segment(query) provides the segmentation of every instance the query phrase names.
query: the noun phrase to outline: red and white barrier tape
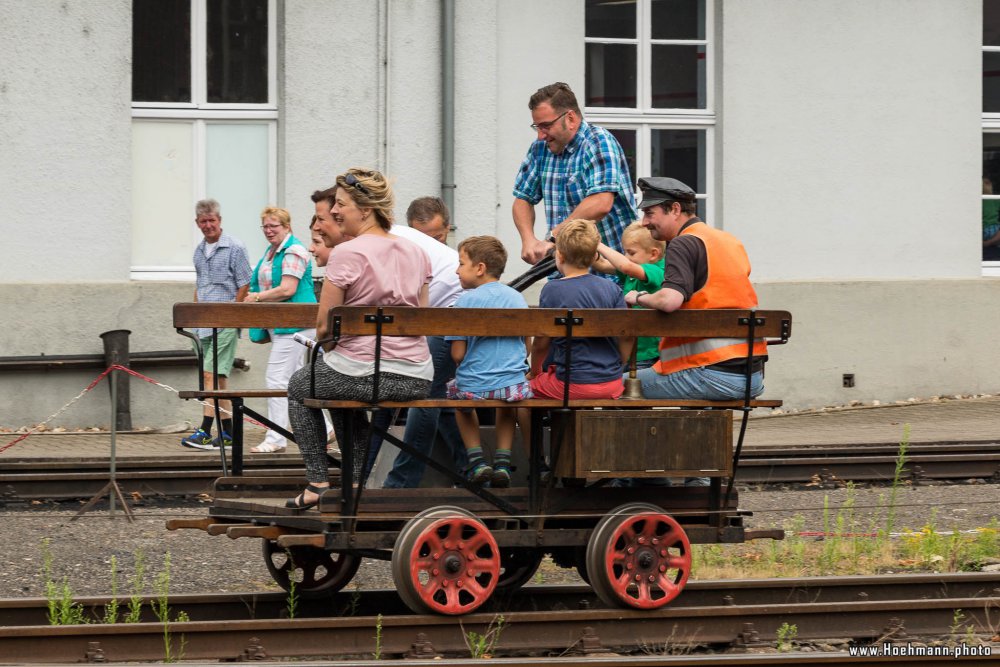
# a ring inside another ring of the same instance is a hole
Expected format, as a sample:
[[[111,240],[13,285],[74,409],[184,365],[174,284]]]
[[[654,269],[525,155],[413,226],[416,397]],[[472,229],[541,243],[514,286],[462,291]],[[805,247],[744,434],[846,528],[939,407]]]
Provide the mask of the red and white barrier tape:
[[[111,371],[116,370],[122,371],[149,383],[175,393],[180,393],[177,389],[153,379],[129,368],[116,364],[107,368],[100,374],[84,389],[66,404],[44,420],[6,444],[0,447],[0,453],[2,453],[35,433],[41,428],[57,417],[100,383]],[[245,415],[244,420],[266,429],[265,425]],[[215,408],[211,402],[200,400],[196,401],[205,406]],[[231,416],[232,412],[220,407],[219,411]]]

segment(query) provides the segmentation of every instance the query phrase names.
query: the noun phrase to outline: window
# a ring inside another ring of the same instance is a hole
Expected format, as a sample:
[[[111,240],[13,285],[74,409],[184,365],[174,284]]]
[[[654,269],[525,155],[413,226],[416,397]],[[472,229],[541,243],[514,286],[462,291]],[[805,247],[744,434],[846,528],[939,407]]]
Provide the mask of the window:
[[[715,119],[712,95],[712,0],[587,0],[585,21],[586,71],[585,107],[588,120],[608,128],[621,143],[626,154],[633,179],[646,176],[669,176],[677,178],[695,189],[699,198],[699,215],[712,222],[711,144]]]
[[[982,111],[983,125],[982,158],[982,255],[984,275],[1000,275],[1000,3],[996,0],[985,0],[983,4],[983,106]]]
[[[224,231],[244,241],[252,258],[263,250],[258,218],[261,208],[275,200],[276,188],[277,87],[276,82],[276,0],[133,0],[133,57],[132,148],[133,156],[132,277],[136,279],[190,279],[194,274],[190,256],[202,237],[194,224],[194,202],[210,196],[220,202]]]

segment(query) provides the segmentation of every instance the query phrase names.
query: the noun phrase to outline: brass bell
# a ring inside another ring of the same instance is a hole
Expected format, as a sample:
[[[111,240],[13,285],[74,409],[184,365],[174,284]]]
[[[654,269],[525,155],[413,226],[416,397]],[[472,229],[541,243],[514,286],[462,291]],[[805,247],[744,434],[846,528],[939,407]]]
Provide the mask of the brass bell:
[[[636,375],[636,352],[637,350],[636,339],[633,339],[632,352],[631,351],[629,366],[630,366],[629,375],[624,381],[624,391],[620,400],[634,400],[644,398],[641,388],[641,382]]]
[[[625,389],[621,397],[622,400],[632,400],[644,398],[641,388],[641,381],[636,377],[634,377],[634,369],[628,378],[624,380]]]

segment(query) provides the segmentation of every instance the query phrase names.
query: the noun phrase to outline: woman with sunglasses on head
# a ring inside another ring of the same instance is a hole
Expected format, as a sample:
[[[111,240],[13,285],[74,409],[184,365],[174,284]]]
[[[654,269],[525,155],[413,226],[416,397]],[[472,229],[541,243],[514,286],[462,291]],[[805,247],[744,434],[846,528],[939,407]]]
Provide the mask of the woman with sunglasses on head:
[[[286,209],[267,207],[261,212],[261,228],[269,246],[253,271],[250,290],[244,301],[252,303],[293,302],[315,303],[316,299],[311,280],[312,270],[310,254],[304,245],[292,234],[290,214]],[[315,337],[315,330],[295,328],[259,329],[250,328],[249,335],[252,342],[265,343],[270,341],[271,347],[265,378],[267,389],[285,390],[293,373],[303,367],[306,358],[303,347],[294,340],[293,336],[297,331],[310,338]],[[289,426],[288,405],[284,397],[268,398],[268,420],[287,430]],[[287,446],[286,438],[276,431],[268,429],[264,441],[249,451],[256,453],[283,452]]]
[[[392,226],[394,197],[387,179],[377,171],[353,168],[336,178],[336,193],[331,215],[344,234],[353,238],[333,248],[328,261],[317,322],[317,339],[326,338],[328,309],[341,305],[426,306],[432,271],[428,255],[412,241],[388,233]],[[310,368],[306,366],[295,373],[288,386],[288,407],[293,430],[306,467],[307,487],[301,494],[285,503],[288,508],[307,509],[317,505],[320,495],[329,488],[328,471],[325,448],[327,439],[322,410],[306,408],[301,402],[310,395]],[[371,400],[373,391],[375,342],[374,336],[342,336],[335,347],[326,346],[322,358],[315,363],[315,397],[330,400]],[[379,400],[411,400],[427,397],[434,369],[424,337],[383,337],[380,356]],[[364,465],[368,448],[369,426],[363,410],[338,409],[330,411],[340,448],[354,446],[354,480]],[[353,443],[345,440],[344,427],[347,419],[351,419]]]

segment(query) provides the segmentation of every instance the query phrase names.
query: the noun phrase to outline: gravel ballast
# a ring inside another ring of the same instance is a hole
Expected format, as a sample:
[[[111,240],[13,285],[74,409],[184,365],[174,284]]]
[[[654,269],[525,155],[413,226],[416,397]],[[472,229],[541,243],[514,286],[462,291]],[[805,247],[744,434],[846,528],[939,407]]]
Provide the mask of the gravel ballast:
[[[120,513],[112,520],[105,509],[94,510],[74,521],[70,521],[78,506],[8,504],[0,513],[5,538],[0,543],[0,597],[45,597],[43,541],[49,540],[53,579],[59,583],[65,577],[74,596],[111,594],[111,556],[118,561],[119,596],[131,592],[127,580],[134,572],[136,553],[144,554],[147,564],[147,593],[154,574],[162,570],[164,555],[169,552],[171,564],[170,589],[171,593],[201,593],[278,590],[264,565],[259,540],[210,536],[199,530],[166,531],[164,524],[169,517],[205,517],[208,506],[186,501],[178,506],[136,506],[136,523],[128,523]],[[958,484],[899,488],[896,500],[896,527],[917,530],[933,522],[938,531],[975,529],[986,526],[998,515],[1000,484]],[[834,513],[848,497],[847,489],[766,490],[742,489],[739,506],[754,511],[746,526],[756,528],[779,527],[785,522],[801,515],[804,531],[822,531],[824,498]],[[884,507],[891,490],[885,486],[852,490],[856,516],[861,526],[884,525]],[[366,560],[351,586],[362,589],[393,588],[388,562]],[[541,578],[546,583],[579,582],[574,571],[546,565]]]

